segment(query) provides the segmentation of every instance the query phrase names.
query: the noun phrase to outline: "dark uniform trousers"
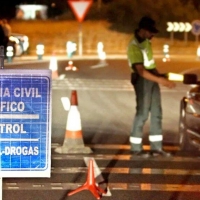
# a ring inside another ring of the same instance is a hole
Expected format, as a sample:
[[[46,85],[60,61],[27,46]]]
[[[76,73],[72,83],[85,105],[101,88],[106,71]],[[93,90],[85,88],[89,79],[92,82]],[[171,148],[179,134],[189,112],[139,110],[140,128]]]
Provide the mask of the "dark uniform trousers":
[[[163,138],[162,131],[162,117],[161,98],[160,89],[158,84],[154,82],[148,80],[138,75],[136,79],[137,80],[132,81],[132,83],[134,87],[136,98],[136,112],[132,130],[130,137],[131,150],[134,151],[138,151],[142,150],[142,149],[143,127],[148,118],[149,116],[150,118],[150,127],[149,138],[150,146],[151,150],[161,150],[162,148],[162,142]]]

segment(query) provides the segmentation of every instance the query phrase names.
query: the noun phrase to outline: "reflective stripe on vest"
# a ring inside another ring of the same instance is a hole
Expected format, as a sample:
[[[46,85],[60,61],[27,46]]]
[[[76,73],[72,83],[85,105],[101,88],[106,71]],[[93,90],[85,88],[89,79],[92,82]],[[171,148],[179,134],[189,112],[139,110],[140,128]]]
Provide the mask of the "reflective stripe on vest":
[[[139,47],[143,55],[144,63],[145,68],[148,68],[146,69],[151,68],[149,67],[153,64],[155,64],[155,63],[154,59],[149,60],[148,57],[146,50],[141,47],[138,42],[134,39],[131,43],[132,44],[133,44]]]
[[[159,142],[163,140],[163,136],[161,135],[150,135],[149,137],[149,141],[152,142]]]
[[[142,138],[134,137],[130,137],[129,139],[130,143],[135,144],[141,144],[142,142]]]

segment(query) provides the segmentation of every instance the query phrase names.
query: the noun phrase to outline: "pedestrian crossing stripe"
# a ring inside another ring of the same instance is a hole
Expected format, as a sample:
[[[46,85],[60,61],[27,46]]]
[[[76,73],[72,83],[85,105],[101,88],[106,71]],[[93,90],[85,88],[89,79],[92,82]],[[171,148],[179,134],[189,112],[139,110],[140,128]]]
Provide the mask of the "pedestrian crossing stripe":
[[[200,185],[174,184],[161,184],[141,183],[108,183],[108,187],[113,191],[115,190],[119,190],[124,191],[122,190],[131,191],[152,191],[181,192],[199,192],[200,190]],[[26,183],[7,183],[3,184],[3,190],[16,190],[14,191],[21,190],[38,190],[36,191],[43,190],[69,190],[73,190],[80,186],[83,183],[45,183],[45,182],[40,184]]]
[[[149,175],[147,174],[156,175],[184,175],[199,176],[200,174],[200,170],[196,170],[174,169],[170,169],[152,168],[124,168],[126,167],[120,168],[115,168],[99,167],[97,170],[101,171],[102,173],[117,174],[134,174]],[[51,169],[51,173],[59,174],[60,173],[66,174],[69,173],[87,173],[87,167],[83,167],[75,168],[76,167],[69,168],[65,168],[61,167],[63,168],[53,168]]]

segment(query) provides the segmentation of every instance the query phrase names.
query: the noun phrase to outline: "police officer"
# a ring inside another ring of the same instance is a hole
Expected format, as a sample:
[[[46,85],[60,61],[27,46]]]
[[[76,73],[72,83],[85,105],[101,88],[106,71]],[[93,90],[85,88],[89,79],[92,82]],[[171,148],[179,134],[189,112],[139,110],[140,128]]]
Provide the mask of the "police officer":
[[[138,27],[135,31],[134,38],[130,42],[128,46],[127,54],[129,65],[132,71],[131,76],[131,82],[134,88],[136,96],[136,112],[132,130],[130,137],[131,150],[134,155],[145,157],[149,157],[151,155],[147,152],[143,151],[142,146],[142,135],[143,127],[150,113],[150,128],[149,139],[151,151],[150,151],[153,156],[161,155],[162,156],[170,156],[171,154],[163,150],[162,147],[163,136],[162,131],[162,117],[161,98],[159,84],[160,84],[169,88],[175,88],[175,83],[160,75],[156,68],[156,65],[153,58],[153,54],[150,41],[155,34],[158,33],[155,22],[151,17],[145,16],[140,21]]]

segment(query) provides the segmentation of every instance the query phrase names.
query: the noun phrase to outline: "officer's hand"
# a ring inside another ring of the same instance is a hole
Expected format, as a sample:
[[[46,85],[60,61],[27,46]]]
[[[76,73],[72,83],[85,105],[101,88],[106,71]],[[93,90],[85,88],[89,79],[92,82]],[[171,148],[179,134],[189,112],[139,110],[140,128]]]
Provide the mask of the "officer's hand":
[[[177,85],[172,81],[169,81],[168,79],[161,77],[159,79],[159,83],[164,86],[169,88],[173,88]]]

